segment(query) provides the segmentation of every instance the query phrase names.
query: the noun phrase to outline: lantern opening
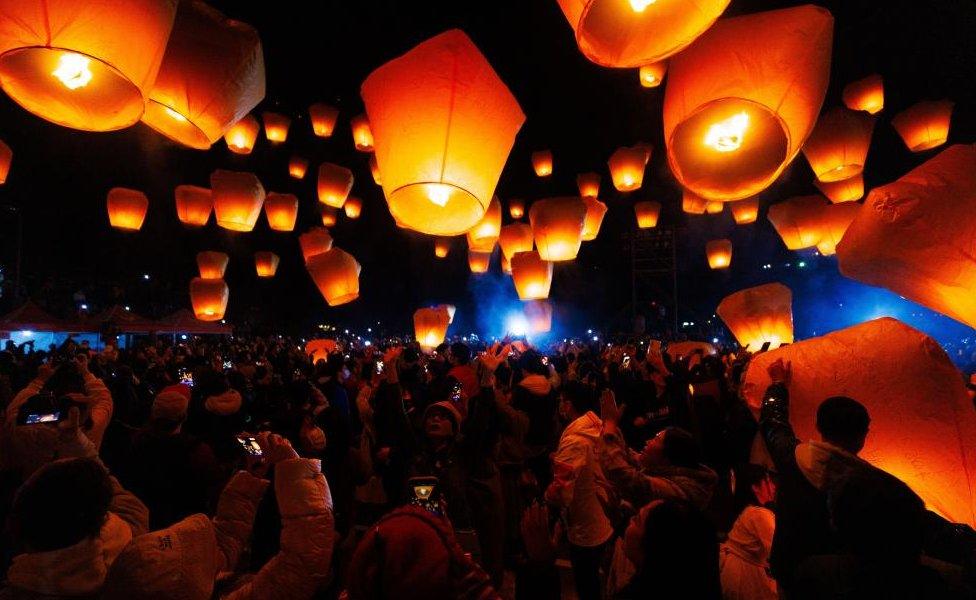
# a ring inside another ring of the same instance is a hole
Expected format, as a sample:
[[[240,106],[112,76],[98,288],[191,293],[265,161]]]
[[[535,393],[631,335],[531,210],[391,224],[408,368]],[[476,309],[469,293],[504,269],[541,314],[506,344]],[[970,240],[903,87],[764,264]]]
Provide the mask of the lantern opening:
[[[170,139],[175,140],[192,148],[205,150],[210,148],[211,143],[206,134],[185,116],[174,109],[151,99],[147,99],[144,120],[148,125]],[[234,134],[235,140],[235,149],[249,151],[251,146],[243,133],[239,132]]]
[[[389,193],[388,202],[391,212],[396,220],[414,229],[422,225],[424,232],[439,235],[458,235],[467,231],[483,217],[487,208],[473,195],[464,189],[447,183],[427,182],[406,185]],[[418,215],[429,215],[423,224],[415,223]]]
[[[91,60],[77,53],[71,52],[66,52],[60,56],[57,67],[51,74],[62,82],[65,87],[72,90],[87,86],[92,79],[93,75],[89,67]]]

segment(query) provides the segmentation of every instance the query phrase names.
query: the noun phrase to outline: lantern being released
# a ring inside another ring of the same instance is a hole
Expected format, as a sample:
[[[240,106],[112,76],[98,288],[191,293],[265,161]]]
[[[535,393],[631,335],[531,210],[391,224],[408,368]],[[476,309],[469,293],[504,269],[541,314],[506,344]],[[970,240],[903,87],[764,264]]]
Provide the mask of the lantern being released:
[[[846,276],[871,285],[880,286],[976,328],[976,260],[973,256],[972,242],[976,237],[976,213],[972,208],[976,203],[976,149],[970,145],[953,145],[893,183],[871,190],[862,208],[837,247],[840,270]]]
[[[880,75],[875,74],[850,83],[844,87],[842,95],[844,104],[851,110],[864,111],[872,115],[881,111],[884,106],[884,92],[882,79]]]
[[[350,196],[343,205],[343,209],[347,218],[354,219],[358,219],[361,214],[363,202],[359,197]]]
[[[451,238],[445,237],[440,237],[435,239],[434,244],[434,253],[437,258],[446,258],[450,252],[451,244]]]
[[[638,228],[643,229],[652,228],[656,227],[659,219],[661,208],[661,204],[656,201],[642,201],[634,203],[634,209]]]
[[[176,209],[178,218],[183,224],[193,226],[202,226],[207,224],[213,208],[213,202],[211,190],[206,188],[190,185],[178,185],[174,190]]]
[[[930,101],[920,102],[897,114],[892,120],[892,124],[901,137],[908,148],[913,152],[920,152],[934,148],[945,143],[948,137],[952,110],[954,105],[952,101]]]
[[[104,131],[120,129],[136,123],[142,116],[150,89],[157,76],[173,26],[177,4],[174,0],[108,0],[95,2],[19,0],[4,0],[0,5],[3,25],[0,29],[0,86],[14,101],[33,114],[62,126],[91,131]]]
[[[295,195],[272,192],[268,193],[264,204],[264,208],[269,227],[273,230],[286,232],[293,231],[297,220],[299,201]]]
[[[530,226],[522,223],[515,223],[502,227],[498,241],[504,256],[510,260],[516,254],[520,252],[527,252],[533,250],[534,240],[532,230]]]
[[[312,257],[308,260],[306,266],[314,282],[330,307],[348,303],[359,297],[359,277],[361,270],[361,266],[353,256],[338,248],[332,249]]]
[[[595,239],[599,233],[607,208],[606,204],[595,198],[588,197],[584,197],[583,201],[586,207],[586,211],[583,231],[582,236],[582,241],[591,241]]]
[[[482,252],[471,249],[468,250],[468,263],[471,272],[477,274],[486,273],[489,268],[492,251]]]
[[[273,143],[282,143],[286,141],[291,121],[290,117],[274,112],[263,112],[262,119],[264,123],[264,129],[266,138]]]
[[[552,304],[547,300],[534,300],[525,303],[523,309],[530,333],[535,334],[547,333],[551,331],[552,325]]]
[[[321,206],[321,221],[323,226],[328,227],[334,227],[338,220],[338,209],[327,206]]]
[[[222,279],[224,275],[229,262],[229,257],[226,253],[213,251],[202,251],[197,254],[196,259],[199,271],[200,278],[205,279]]]
[[[418,309],[413,316],[416,340],[426,352],[430,352],[439,345],[444,342],[451,319],[446,308],[442,306]]]
[[[334,106],[323,103],[314,103],[309,108],[309,113],[314,135],[327,138],[332,136],[339,112]]]
[[[355,149],[362,152],[374,152],[374,136],[370,121],[365,114],[361,114],[352,118],[350,122]]]
[[[861,208],[860,203],[849,202],[838,204],[833,204],[826,207],[821,211],[822,235],[817,247],[820,254],[827,256],[835,254],[836,246],[842,239],[846,231],[857,215]]]
[[[826,183],[818,180],[814,182],[817,187],[831,202],[836,203],[850,202],[858,200],[862,198],[864,194],[864,186],[863,173],[850,178],[835,182]]]
[[[776,230],[789,250],[797,250],[811,247],[820,242],[823,233],[822,229],[821,212],[829,203],[821,196],[815,195],[792,198],[770,206],[767,212],[767,218]]]
[[[260,251],[255,253],[255,267],[258,278],[270,278],[275,276],[280,260],[279,256],[273,252],[265,251]]]
[[[501,205],[496,195],[492,200],[482,219],[473,227],[467,233],[467,239],[469,247],[473,250],[480,252],[491,252],[500,235],[502,215]]]
[[[643,65],[639,68],[639,80],[642,87],[649,88],[655,88],[661,85],[667,69],[667,61],[661,61],[659,62]]]
[[[256,176],[251,173],[217,170],[212,173],[210,178],[217,224],[226,229],[234,231],[251,231],[259,217],[265,197],[265,190]]]
[[[662,60],[680,51],[710,27],[726,8],[730,0],[697,0],[693,2],[679,2],[651,0],[558,0],[561,8],[574,31],[580,51],[592,62],[607,67],[634,68]]]
[[[823,114],[803,147],[803,152],[818,180],[825,182],[836,182],[859,175],[863,170],[870,144],[875,118],[863,113],[837,107]]]
[[[592,172],[588,172],[579,174],[576,179],[578,188],[581,196],[585,198],[587,197],[598,198],[601,179],[599,174]]]
[[[685,213],[698,215],[705,214],[707,207],[707,201],[688,189],[683,189],[682,198],[682,209]]]
[[[317,188],[318,200],[329,207],[339,208],[343,206],[353,186],[354,176],[349,169],[330,163],[323,163],[319,166]]]
[[[253,149],[255,143],[260,129],[260,125],[257,119],[252,115],[248,114],[231,126],[224,134],[224,138],[229,150],[237,154],[250,154]]]
[[[642,185],[645,167],[649,161],[651,153],[650,146],[621,147],[617,149],[608,160],[608,165],[614,186],[618,191],[627,192],[639,189]]]
[[[523,200],[519,199],[511,199],[509,202],[509,213],[512,219],[520,219],[524,216],[525,210],[525,204]]]
[[[218,321],[224,317],[229,297],[229,289],[224,279],[206,279],[198,277],[192,279],[190,283],[190,291],[191,301],[196,318],[203,321]]]
[[[553,266],[551,262],[543,260],[537,251],[517,252],[510,260],[511,264],[513,281],[520,299],[529,300],[544,299],[548,297],[552,280]]]
[[[581,245],[587,209],[585,204],[581,198],[561,197],[540,200],[533,203],[528,214],[537,249],[541,258],[550,262],[574,260]]]
[[[551,175],[553,171],[553,159],[552,152],[548,150],[544,150],[540,151],[532,152],[531,159],[532,164],[535,174],[539,177],[547,177]]]
[[[664,133],[671,170],[684,187],[709,200],[733,201],[753,196],[769,186],[796,155],[815,124],[827,87],[831,52],[833,17],[823,8],[807,5],[721,20],[684,51],[671,60],[664,104]]]
[[[305,176],[309,165],[309,161],[302,157],[295,155],[290,158],[288,165],[289,176],[298,179],[303,179]]]
[[[5,184],[11,165],[13,153],[9,146],[0,139],[0,184]]]
[[[730,266],[732,255],[732,242],[727,239],[711,240],[706,245],[706,255],[709,267],[712,269],[724,269]]]
[[[404,55],[382,66],[371,74],[362,85],[361,93],[371,120],[376,142],[376,156],[381,171],[385,196],[395,220],[414,230],[433,235],[458,235],[467,231],[481,219],[489,205],[503,167],[525,117],[515,98],[467,36],[459,30],[451,30],[422,43]]]
[[[110,190],[107,196],[107,209],[110,225],[115,228],[127,231],[137,231],[141,229],[148,209],[149,201],[143,192],[126,188],[117,187]]]
[[[768,341],[771,348],[776,348],[785,343],[792,343],[794,338],[792,314],[792,295],[790,289],[780,283],[772,283],[742,290],[725,297],[718,306],[716,312],[736,338],[740,346],[756,353]]]
[[[332,339],[312,339],[307,342],[305,348],[305,352],[311,359],[314,365],[320,360],[327,361],[330,354],[338,350],[338,345],[336,341]]]
[[[954,522],[976,525],[976,447],[972,442],[976,437],[976,416],[959,372],[935,340],[892,318],[882,318],[755,356],[749,366],[742,389],[747,402],[754,411],[758,411],[770,380],[766,370],[773,361],[780,359],[791,362],[790,403],[789,419],[799,440],[816,439],[816,411],[824,399],[835,396],[851,397],[865,406],[870,418],[870,429],[859,457],[905,482],[925,501],[927,508]]]
[[[333,240],[327,229],[323,227],[314,227],[299,236],[299,243],[302,251],[303,257],[306,263],[313,257],[331,250],[333,246]]]
[[[750,224],[755,222],[758,217],[759,207],[758,198],[754,197],[731,203],[731,210],[733,218],[736,224]]]

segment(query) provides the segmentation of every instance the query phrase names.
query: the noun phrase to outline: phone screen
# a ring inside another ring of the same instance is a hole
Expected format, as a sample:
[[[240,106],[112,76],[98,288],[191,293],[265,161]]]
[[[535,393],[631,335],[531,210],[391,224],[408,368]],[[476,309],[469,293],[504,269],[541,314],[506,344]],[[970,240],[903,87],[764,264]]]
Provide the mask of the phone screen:
[[[438,486],[439,480],[435,477],[414,477],[407,481],[414,495],[409,502],[411,505],[418,506],[435,514],[443,515],[443,508],[440,501],[440,494]]]
[[[376,373],[378,374],[382,374],[385,366],[383,361],[377,361],[375,365]]]
[[[180,383],[188,386],[193,387],[194,383],[193,375],[191,370],[185,368],[181,368],[178,372]]]
[[[451,395],[451,401],[454,403],[459,403],[461,399],[462,386],[459,382],[454,384]]]
[[[258,457],[262,456],[263,452],[260,446],[254,437],[250,436],[238,436],[237,439],[245,451],[248,455]]]
[[[60,421],[60,412],[55,412],[51,413],[31,413],[26,416],[25,424],[29,425],[56,422]]]
[[[223,367],[225,370],[229,370],[233,369],[233,362],[229,360],[225,360],[223,363]]]

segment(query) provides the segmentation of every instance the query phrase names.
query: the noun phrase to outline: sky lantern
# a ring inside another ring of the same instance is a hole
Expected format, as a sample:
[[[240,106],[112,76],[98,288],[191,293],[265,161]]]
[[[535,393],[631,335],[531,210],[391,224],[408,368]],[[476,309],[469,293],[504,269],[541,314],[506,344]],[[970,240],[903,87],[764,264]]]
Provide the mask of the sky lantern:
[[[537,251],[518,252],[510,258],[513,281],[520,300],[532,300],[548,298],[552,280],[553,268],[552,262],[543,260]]]
[[[515,98],[471,40],[461,30],[450,30],[426,41],[374,71],[362,85],[361,93],[371,120],[376,139],[376,155],[382,176],[385,195],[394,218],[414,230],[432,235],[458,235],[467,231],[482,218],[493,196],[500,175],[525,116]]]
[[[952,112],[954,103],[947,100],[940,101],[926,101],[920,102],[898,113],[892,120],[892,124],[901,137],[908,148],[913,152],[922,152],[944,144],[948,137]]]
[[[306,263],[313,257],[331,250],[333,246],[333,239],[328,230],[323,227],[313,227],[299,236],[299,243],[302,251],[303,257]]]
[[[553,158],[551,150],[543,150],[541,151],[532,152],[531,159],[532,165],[536,175],[539,177],[547,177],[551,175],[553,171]]]
[[[264,125],[265,135],[269,142],[276,143],[282,143],[286,141],[291,121],[290,117],[274,112],[267,111],[261,114]]]
[[[207,224],[213,208],[213,200],[211,190],[206,188],[190,185],[177,185],[174,191],[176,210],[178,218],[183,224],[191,226],[203,226]]]
[[[649,88],[655,88],[661,85],[667,70],[667,61],[661,61],[640,66],[639,71],[639,80],[642,87]]]
[[[278,255],[269,251],[259,251],[254,254],[256,271],[258,278],[270,278],[275,276],[280,260]]]
[[[642,185],[645,168],[650,158],[650,146],[619,147],[608,160],[608,166],[614,186],[618,191],[627,192],[639,189]]]
[[[711,269],[724,269],[729,267],[731,263],[732,253],[732,244],[730,240],[726,239],[710,240],[706,245],[706,255],[708,264]]]
[[[322,225],[326,227],[334,227],[338,221],[338,209],[327,206],[321,206],[321,217]]]
[[[372,177],[376,185],[382,186],[382,181],[381,176],[378,165],[376,159],[375,154],[371,154],[369,158],[369,165]]]
[[[873,115],[884,109],[884,91],[882,77],[876,73],[859,80],[850,83],[844,87],[842,95],[843,102],[850,110],[863,111]]]
[[[415,332],[415,338],[425,352],[431,352],[445,340],[450,319],[447,309],[443,305],[436,307],[418,309],[413,316]]]
[[[110,225],[115,228],[127,231],[137,231],[141,229],[149,206],[149,200],[143,192],[126,188],[118,187],[110,189],[107,196],[107,209]]]
[[[675,2],[651,0],[558,0],[560,7],[574,31],[580,51],[591,61],[605,67],[633,68],[662,60],[682,50],[709,28],[729,4],[729,0],[697,0],[693,2]]]
[[[212,173],[210,179],[217,224],[226,229],[234,231],[252,231],[259,216],[265,199],[265,191],[261,183],[255,175],[251,173],[222,170],[218,169]]]
[[[523,309],[530,333],[535,334],[547,333],[551,331],[552,325],[552,318],[553,312],[551,303],[547,300],[534,300],[525,303]]]
[[[749,224],[753,223],[758,219],[759,206],[758,197],[753,197],[731,203],[731,210],[734,222],[738,225]]]
[[[260,125],[257,119],[252,115],[248,114],[232,125],[224,134],[224,138],[229,150],[237,154],[250,154],[253,148],[260,130]]]
[[[448,323],[452,324],[457,310],[455,305],[449,304],[440,304],[433,307],[436,309],[442,309],[446,311],[448,316]]]
[[[338,350],[338,344],[334,339],[321,338],[317,339],[312,339],[307,342],[305,346],[305,352],[311,359],[313,365],[320,360],[327,361],[330,354]]]
[[[564,197],[539,200],[532,205],[528,214],[537,249],[541,258],[551,262],[574,260],[580,248],[587,209],[585,204],[581,198]]]
[[[13,153],[9,146],[0,139],[0,184],[5,184],[11,165]]]
[[[470,270],[473,273],[479,274],[487,272],[489,268],[492,252],[483,252],[474,250],[469,248],[468,255],[468,262]]]
[[[766,342],[774,349],[785,343],[792,343],[794,339],[792,312],[792,295],[789,288],[779,283],[771,283],[741,290],[725,297],[720,303],[716,312],[736,338],[740,346],[757,353]]]
[[[825,8],[806,5],[720,20],[688,48],[671,60],[664,102],[664,133],[671,170],[682,185],[708,200],[734,201],[754,195],[768,187],[797,154],[816,123],[828,84],[834,18]]]
[[[860,111],[853,111],[840,107],[836,107],[823,113],[803,147],[803,152],[818,180],[826,182],[834,182],[848,179],[862,173],[870,144],[875,118]]]
[[[211,322],[223,319],[229,299],[229,289],[226,283],[222,278],[208,279],[197,277],[190,281],[190,291],[191,301],[195,315],[198,320]]]
[[[822,235],[817,247],[820,254],[827,256],[835,254],[836,246],[840,242],[848,228],[861,209],[861,204],[854,202],[848,202],[837,204],[832,204],[824,208],[821,213],[822,226]]]
[[[652,228],[656,227],[659,219],[661,208],[661,204],[656,201],[642,201],[634,203],[634,209],[638,228],[643,229]]]
[[[770,206],[767,211],[767,218],[776,230],[789,250],[797,250],[811,247],[819,243],[823,233],[820,215],[823,209],[829,204],[826,199],[816,194],[811,196],[796,197]]]
[[[586,211],[582,236],[582,241],[590,241],[595,240],[599,232],[605,215],[607,211],[607,205],[596,198],[584,197],[583,201],[586,207]]]
[[[834,182],[822,182],[818,180],[814,182],[817,188],[833,203],[851,202],[861,199],[864,194],[864,185],[863,174],[859,174],[850,178]]]
[[[724,210],[724,203],[720,201],[705,201],[705,213],[712,215],[717,214],[721,214]]]
[[[358,219],[361,214],[363,203],[361,199],[351,195],[344,204],[343,209],[347,218],[354,219]]]
[[[502,216],[501,204],[496,195],[492,200],[482,219],[467,232],[467,239],[469,247],[474,250],[481,252],[490,252],[499,238],[501,226]]]
[[[309,161],[301,156],[293,155],[289,160],[288,167],[289,175],[294,178],[299,179],[303,179],[305,176],[309,165]]]
[[[288,232],[293,231],[297,220],[299,204],[298,198],[293,194],[272,192],[267,194],[264,205],[264,210],[270,229],[277,231],[281,231]]]
[[[452,243],[450,237],[439,237],[434,239],[434,253],[437,258],[446,258],[449,254]]]
[[[256,30],[248,24],[226,18],[223,14],[199,0],[185,0],[179,3],[175,22],[160,69],[151,89],[142,120],[150,127],[172,140],[195,149],[207,149],[222,136],[227,129],[256,106],[265,96],[265,69],[260,38]]]
[[[523,200],[519,199],[511,199],[509,202],[509,213],[512,219],[520,219],[524,216],[525,210],[525,204]]]
[[[953,145],[892,183],[871,190],[856,217],[837,246],[840,272],[848,277],[870,285],[884,287],[911,300],[976,328],[976,260],[973,256],[973,233],[976,229],[976,150],[972,145]]]
[[[347,168],[331,163],[323,163],[319,166],[317,188],[318,200],[329,207],[339,208],[343,206],[352,188],[354,180],[353,173]]]
[[[225,252],[209,251],[202,251],[197,254],[196,259],[199,271],[200,277],[204,279],[222,279],[229,263],[229,257]]]
[[[306,266],[314,282],[325,299],[329,306],[337,306],[351,302],[359,297],[359,277],[361,270],[361,265],[353,256],[339,248],[334,247],[326,252],[313,256],[307,261]]]
[[[825,398],[839,396],[854,398],[866,407],[870,418],[870,431],[859,457],[903,481],[924,500],[927,508],[953,522],[976,526],[976,453],[972,442],[976,437],[976,415],[964,384],[964,379],[936,340],[892,318],[881,318],[758,355],[750,362],[742,388],[747,404],[757,414],[770,379],[766,370],[773,361],[783,359],[791,364],[789,418],[798,439],[817,439],[816,410]]]
[[[510,275],[512,274],[511,261],[505,256],[503,252],[500,257],[501,266],[503,273]]]
[[[352,118],[350,122],[355,149],[362,152],[374,152],[374,135],[372,129],[371,123],[366,114],[361,114]]]
[[[5,0],[2,4],[3,26],[0,30],[0,87],[23,108],[39,117],[63,126],[90,131],[117,130],[134,124],[142,117],[149,92],[159,70],[174,22],[177,3],[173,0],[105,0],[96,2],[19,0]]]
[[[534,241],[532,229],[530,226],[523,223],[515,223],[502,227],[498,240],[503,255],[510,260],[517,253],[530,251],[533,249]]]
[[[317,136],[327,138],[332,136],[336,124],[339,112],[337,108],[328,104],[322,103],[314,103],[309,108],[309,114],[314,134]]]
[[[693,192],[685,188],[682,195],[682,209],[685,213],[698,215],[705,214],[707,207],[707,201],[702,198]]]
[[[587,172],[578,174],[576,181],[581,197],[585,197],[598,198],[601,179],[600,175],[594,172]]]

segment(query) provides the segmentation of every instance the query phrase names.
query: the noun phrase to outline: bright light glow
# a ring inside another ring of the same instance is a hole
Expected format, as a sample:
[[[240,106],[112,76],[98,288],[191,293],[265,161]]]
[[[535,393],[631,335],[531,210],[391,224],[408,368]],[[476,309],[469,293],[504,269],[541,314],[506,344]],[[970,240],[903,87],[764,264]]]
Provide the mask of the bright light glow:
[[[629,0],[632,10],[639,13],[643,12],[647,7],[656,2],[656,0]]]
[[[186,122],[187,118],[178,112],[169,107],[164,107],[164,111],[173,119],[181,122]]]
[[[63,53],[60,58],[57,69],[50,73],[55,77],[61,81],[63,85],[69,89],[74,90],[85,86],[92,80],[92,73],[89,67],[91,60],[86,57],[76,53]]]
[[[86,304],[81,304],[80,308],[82,309],[80,310],[88,310],[88,305]]]
[[[246,136],[242,133],[235,133],[231,141],[231,145],[237,148],[245,148],[247,144],[246,143]]]
[[[32,337],[33,335],[33,331],[29,330],[23,330],[19,332],[22,337]]]
[[[717,338],[713,338],[712,341],[713,344],[715,344],[719,343],[719,339]]]
[[[187,335],[185,334],[181,334],[181,336],[180,336],[182,340],[187,340]]]
[[[657,82],[657,78],[654,75],[650,74],[645,74],[643,79],[646,83],[651,84]]]
[[[599,337],[597,336],[593,336],[592,340],[595,342],[599,341]]]
[[[749,115],[745,112],[740,112],[724,120],[714,124],[710,127],[704,139],[704,144],[720,152],[729,152],[734,151],[741,147],[744,133],[749,124]]]
[[[623,176],[623,182],[625,186],[629,187],[633,185],[634,183],[634,179],[631,175],[627,174]]]
[[[364,342],[364,346],[368,347],[371,346],[371,341],[367,340]]]
[[[130,311],[131,310],[130,306],[127,305],[123,308],[127,311]]]
[[[450,197],[450,187],[443,184],[427,184],[426,192],[429,200],[433,203],[443,208],[447,203]]]
[[[529,328],[528,323],[524,316],[517,313],[513,313],[508,316],[506,320],[505,327],[507,334],[517,336],[525,336]]]
[[[143,274],[143,278],[144,280],[148,280],[150,279],[150,275],[148,274]]]

